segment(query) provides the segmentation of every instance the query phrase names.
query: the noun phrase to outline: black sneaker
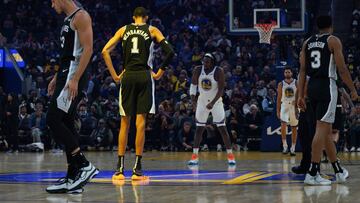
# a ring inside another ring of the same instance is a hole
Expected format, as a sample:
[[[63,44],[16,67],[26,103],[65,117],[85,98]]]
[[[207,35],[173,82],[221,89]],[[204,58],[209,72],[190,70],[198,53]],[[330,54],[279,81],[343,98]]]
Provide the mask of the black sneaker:
[[[296,174],[306,174],[308,170],[304,167],[300,165],[298,166],[296,166],[292,167],[292,172]]]

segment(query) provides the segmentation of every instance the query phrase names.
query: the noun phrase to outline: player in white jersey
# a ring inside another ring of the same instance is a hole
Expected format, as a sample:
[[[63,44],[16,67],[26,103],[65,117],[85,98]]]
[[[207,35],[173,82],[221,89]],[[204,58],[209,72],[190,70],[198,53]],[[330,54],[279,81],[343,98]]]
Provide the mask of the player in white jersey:
[[[225,77],[223,69],[219,67],[215,66],[215,59],[213,55],[209,53],[206,53],[203,59],[203,65],[196,67],[193,72],[192,80],[190,88],[190,93],[194,107],[196,107],[196,130],[195,134],[192,158],[188,163],[190,165],[197,165],[199,161],[198,156],[199,147],[201,142],[202,137],[209,114],[211,113],[213,118],[213,123],[217,125],[219,131],[222,137],[227,150],[228,158],[228,165],[234,165],[236,164],[234,156],[232,152],[230,139],[226,128],[225,119],[225,113],[223,105],[222,98],[223,93],[225,84]],[[199,95],[196,102],[197,88],[199,91]]]
[[[296,79],[292,78],[293,74],[290,67],[286,67],[284,70],[284,80],[278,84],[277,93],[278,91],[277,102],[277,116],[281,122],[281,133],[283,148],[283,154],[288,154],[288,146],[286,138],[287,130],[287,126],[290,125],[292,132],[292,144],[290,150],[291,156],[295,156],[295,149],[297,138],[297,130],[298,120],[296,114],[297,109],[296,106],[296,94],[297,88]]]

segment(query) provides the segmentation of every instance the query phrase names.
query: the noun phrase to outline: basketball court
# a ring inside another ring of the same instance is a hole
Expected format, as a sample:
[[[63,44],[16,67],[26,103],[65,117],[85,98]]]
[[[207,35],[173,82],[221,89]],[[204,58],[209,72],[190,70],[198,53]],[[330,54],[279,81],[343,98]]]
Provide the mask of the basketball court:
[[[191,155],[190,153],[174,152],[147,152],[144,156],[144,162],[145,175],[150,176],[150,180],[146,182],[130,182],[130,170],[125,173],[128,181],[112,183],[111,178],[117,158],[117,152],[90,152],[86,154],[90,161],[100,168],[100,174],[89,183],[82,194],[49,194],[44,191],[47,186],[65,175],[64,154],[34,153],[0,154],[1,169],[0,180],[0,196],[1,202],[47,202],[51,203],[60,202],[167,202],[215,202],[219,203],[232,202],[293,202],[357,202],[360,196],[357,190],[360,180],[360,176],[357,172],[360,162],[360,154],[356,153],[339,155],[344,165],[349,171],[351,176],[346,184],[334,184],[330,186],[304,186],[303,182],[304,176],[291,173],[291,168],[300,158],[299,153],[295,158],[280,153],[236,152],[237,166],[229,169],[226,160],[226,152],[206,152],[200,153],[200,163],[199,168],[188,168],[186,162]],[[323,173],[329,174],[328,178],[333,179],[331,164],[322,164]],[[134,154],[127,153],[125,166],[129,170],[133,164]]]
[[[228,167],[225,152],[200,152],[200,163],[198,167],[189,167],[186,162],[191,158],[191,153],[183,152],[145,152],[143,160],[144,174],[150,177],[149,181],[131,181],[131,168],[136,155],[127,153],[125,157],[126,181],[120,182],[112,182],[111,178],[114,172],[118,152],[113,152],[86,152],[86,156],[93,164],[99,168],[100,172],[85,188],[83,194],[48,194],[44,189],[49,185],[54,183],[66,173],[65,153],[18,153],[10,154],[0,153],[0,202],[47,202],[51,203],[64,202],[150,202],[166,202],[175,203],[179,202],[200,203],[265,202],[269,203],[332,202],[359,202],[360,196],[358,190],[360,183],[360,176],[358,172],[360,164],[360,153],[340,153],[339,158],[350,174],[347,184],[333,184],[329,186],[305,186],[303,182],[304,176],[291,173],[291,168],[300,162],[301,154],[297,153],[296,158],[277,152],[234,152],[237,162],[236,167]],[[229,0],[228,34],[237,36],[260,35],[259,41],[270,44],[271,38],[275,36],[281,39],[287,35],[301,35],[305,33],[308,25],[304,0],[273,1],[279,3],[270,5],[259,3],[268,1],[253,1],[250,5],[248,0]],[[267,151],[277,150],[280,139],[279,135],[273,135],[278,127],[270,124],[264,127],[266,137],[262,139],[264,144],[275,143],[276,146],[261,146]],[[334,180],[333,171],[330,164],[322,164],[322,173],[327,175],[328,179]],[[280,40],[280,44],[286,42]]]

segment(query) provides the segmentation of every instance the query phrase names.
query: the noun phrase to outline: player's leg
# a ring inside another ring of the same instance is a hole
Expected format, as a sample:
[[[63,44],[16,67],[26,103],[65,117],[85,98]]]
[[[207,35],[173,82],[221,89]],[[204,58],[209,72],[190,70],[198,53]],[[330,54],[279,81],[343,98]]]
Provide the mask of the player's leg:
[[[289,125],[290,123],[292,133],[291,136],[292,144],[290,150],[290,154],[291,156],[295,156],[296,155],[295,151],[297,139],[297,131],[298,121],[295,114],[295,110],[293,107],[289,112],[290,120]]]
[[[118,159],[116,171],[112,178],[114,180],[123,180],[125,179],[124,172],[125,167],[124,162],[124,158],[126,150],[126,148],[128,140],[128,134],[130,125],[131,117],[129,116],[122,116],[121,119],[120,129],[118,137]]]
[[[133,170],[133,174],[132,179],[141,179],[142,181],[143,177],[141,164],[142,154],[143,156],[143,151],[145,140],[145,134],[146,118],[146,114],[137,114],[136,117],[136,136],[135,145],[136,157],[135,164]]]
[[[289,121],[289,114],[287,106],[288,105],[282,104],[281,105],[280,119],[281,125],[281,137],[283,149],[282,153],[285,154],[289,153],[288,152],[288,146],[286,136],[287,138],[287,124]]]
[[[213,108],[211,111],[213,117],[213,121],[215,125],[216,124],[222,137],[223,141],[225,145],[228,157],[228,164],[232,165],[236,164],[235,158],[232,151],[232,147],[229,135],[226,127],[225,120],[225,113],[224,109],[223,104],[222,102],[217,102],[213,107]]]
[[[149,113],[154,113],[154,108],[153,110],[154,104],[154,84],[149,71],[140,71],[135,73],[137,74],[132,76],[134,81],[136,81],[135,86],[136,86],[134,94],[135,101],[134,104],[136,108],[135,113],[136,111],[136,136],[135,143],[136,157],[135,164],[133,170],[132,180],[143,180],[149,178],[143,175],[141,162],[145,140],[145,136],[146,116]]]
[[[282,153],[285,154],[289,153],[288,152],[288,146],[286,136],[287,138],[287,124],[285,122],[281,122],[281,136],[283,149]]]
[[[54,94],[48,109],[47,118],[47,123],[51,130],[54,138],[58,143],[64,144],[68,162],[68,171],[71,172],[67,174],[66,178],[62,179],[58,184],[49,187],[45,190],[50,193],[62,193],[66,192],[77,191],[82,188],[85,184],[97,174],[98,174],[98,170],[88,161],[82,153],[79,146],[79,135],[78,135],[74,125],[74,120],[76,112],[76,108],[81,98],[77,96],[72,103],[67,113],[57,108],[57,104],[56,99],[65,85],[65,78],[59,77]],[[84,86],[86,80],[84,75],[79,82],[79,90],[81,91]]]
[[[203,133],[204,133],[207,120],[210,112],[203,103],[199,100],[198,99],[197,106],[195,115],[196,125],[195,135],[194,139],[193,152],[191,159],[188,163],[190,165],[197,165],[199,161],[198,154],[200,145],[202,138]]]

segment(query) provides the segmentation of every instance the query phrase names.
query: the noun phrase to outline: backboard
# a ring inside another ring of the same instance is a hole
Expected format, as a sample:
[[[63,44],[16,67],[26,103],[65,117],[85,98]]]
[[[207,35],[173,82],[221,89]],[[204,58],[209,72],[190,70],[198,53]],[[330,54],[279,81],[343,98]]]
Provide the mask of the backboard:
[[[302,33],[306,31],[307,24],[306,19],[305,0],[275,0],[271,1],[263,0],[228,0],[229,5],[229,9],[228,30],[229,34],[241,35],[250,34],[258,34],[257,30],[253,28],[255,24],[264,23],[276,22],[277,26],[275,28],[274,33],[281,34],[291,34]]]

